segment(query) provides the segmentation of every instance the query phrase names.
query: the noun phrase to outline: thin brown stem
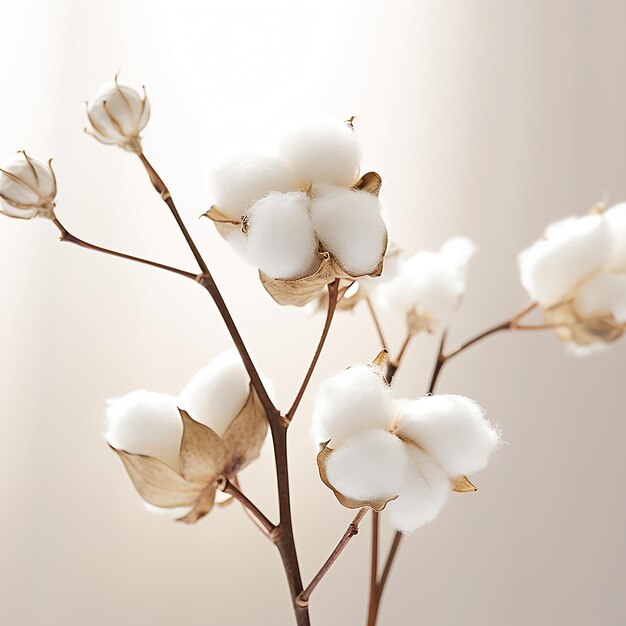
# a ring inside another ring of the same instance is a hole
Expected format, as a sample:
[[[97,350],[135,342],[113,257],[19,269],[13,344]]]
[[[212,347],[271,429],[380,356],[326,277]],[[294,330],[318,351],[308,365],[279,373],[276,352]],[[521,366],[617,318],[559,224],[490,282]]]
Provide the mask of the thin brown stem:
[[[210,294],[229,332],[266,414],[273,440],[279,508],[279,524],[274,531],[274,540],[280,554],[291,594],[297,626],[310,626],[308,609],[297,604],[296,599],[302,591],[302,583],[294,537],[291,513],[287,449],[287,424],[270,398],[216,283],[179,214],[167,186],[143,154],[138,155],[145,168],[154,187],[168,206],[202,271],[197,280]]]
[[[400,532],[396,532],[393,539],[389,554],[384,566],[378,585],[378,592],[377,594],[378,602],[377,609],[380,605],[380,601],[387,581],[400,544],[404,535]],[[371,623],[375,625],[375,620]]]
[[[379,544],[379,513],[373,510],[372,519],[371,555],[370,564],[370,576],[369,599],[367,626],[374,626],[378,609],[378,566]]]
[[[147,172],[153,186],[167,205],[178,225],[203,274],[208,274],[209,270],[203,258],[184,223],[177,209],[170,193],[164,182],[142,152],[137,155]]]
[[[382,348],[389,348],[385,338],[379,319],[372,302],[370,297],[366,295],[365,301],[369,311],[371,317],[377,332]]]
[[[177,274],[196,281],[197,275],[180,269],[136,256],[130,255],[89,243],[71,234],[62,224],[56,216],[51,220],[60,231],[60,241],[72,243],[82,248],[98,252],[147,265],[153,267]]]
[[[244,508],[252,514],[252,515],[265,530],[269,538],[273,540],[275,535],[276,527],[241,491],[240,489],[227,479],[225,479],[223,483],[219,488],[225,493],[231,496],[236,500],[241,503]]]
[[[309,600],[312,593],[331,568],[339,556],[347,546],[350,541],[359,531],[359,524],[369,509],[369,507],[362,507],[359,511],[351,523],[335,548],[324,564],[306,588],[297,596],[297,603],[302,606],[308,606]]]
[[[327,286],[328,290],[328,305],[326,318],[323,330],[315,352],[307,372],[295,399],[285,418],[287,424],[291,423],[294,416],[307,388],[320,356],[326,340],[334,315],[336,308],[338,295],[339,279],[336,279]]]

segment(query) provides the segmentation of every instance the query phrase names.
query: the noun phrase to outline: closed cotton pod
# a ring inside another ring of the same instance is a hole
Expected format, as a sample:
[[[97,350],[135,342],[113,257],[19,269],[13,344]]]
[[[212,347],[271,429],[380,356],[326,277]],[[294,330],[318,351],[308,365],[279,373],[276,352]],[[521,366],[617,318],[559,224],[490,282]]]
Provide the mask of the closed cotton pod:
[[[352,186],[358,178],[361,150],[354,131],[347,123],[336,118],[318,116],[297,120],[283,130],[279,145],[279,150],[282,157],[292,168],[301,186],[306,187],[312,183],[324,182],[347,187]]]
[[[348,189],[326,184],[319,184],[313,186],[312,195],[311,212],[313,227],[323,247],[334,256],[344,271],[353,276],[361,276],[371,274],[379,268],[386,249],[387,239],[386,227],[381,215],[380,202],[375,195],[365,192]]]
[[[312,227],[309,209],[309,197],[303,192],[290,192],[288,193],[271,193],[252,204],[245,217],[247,233],[246,253],[251,262],[270,277],[278,279],[293,279],[312,274],[317,268],[321,261],[318,251],[318,244]]]
[[[253,151],[241,151],[217,157],[209,167],[207,173],[207,185],[211,203],[224,215],[232,220],[239,221],[253,203],[271,192],[285,192],[297,190],[297,184],[292,171],[289,166],[275,156]]]

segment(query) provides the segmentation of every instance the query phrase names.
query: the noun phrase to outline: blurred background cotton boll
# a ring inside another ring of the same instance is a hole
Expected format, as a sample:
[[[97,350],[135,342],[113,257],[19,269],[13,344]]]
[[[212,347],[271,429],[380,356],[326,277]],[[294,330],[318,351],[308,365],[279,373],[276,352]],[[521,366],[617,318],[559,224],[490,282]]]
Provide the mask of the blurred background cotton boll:
[[[0,105],[1,162],[10,160],[18,148],[55,161],[58,215],[78,237],[195,271],[192,257],[134,155],[86,138],[84,102],[121,67],[123,83],[148,86],[152,118],[142,134],[144,150],[166,182],[200,246],[261,370],[275,382],[278,404],[287,408],[297,391],[318,339],[324,319],[275,304],[261,286],[255,269],[242,262],[209,221],[196,219],[216,200],[203,187],[206,164],[234,143],[272,144],[274,130],[292,115],[323,114],[343,121],[352,116],[362,151],[361,172],[376,170],[384,178],[380,197],[391,224],[392,240],[408,254],[437,249],[452,235],[467,235],[479,246],[450,335],[451,347],[509,315],[529,299],[520,284],[516,258],[555,220],[585,212],[609,190],[611,204],[626,199],[624,148],[626,144],[626,4],[616,0],[458,0],[285,2],[186,0],[84,1],[0,0],[3,95]],[[235,504],[217,510],[193,528],[147,513],[120,464],[101,437],[105,400],[142,387],[176,396],[193,374],[231,344],[210,298],[190,281],[58,243],[56,230],[45,220],[5,220],[0,223],[0,492],[5,514],[0,517],[0,624],[14,626],[107,626],[121,622],[144,626],[240,626],[259,622],[289,626],[293,619],[279,558]],[[404,540],[381,611],[381,626],[620,625],[626,621],[623,588],[626,510],[620,482],[626,426],[623,408],[624,340],[586,359],[572,359],[552,334],[500,334],[458,357],[441,376],[439,391],[470,396],[497,418],[509,444],[477,479],[478,494],[451,494],[439,517]],[[364,306],[337,316],[311,385],[292,427],[290,453],[296,535],[304,578],[309,581],[353,518],[320,481],[309,436],[313,392],[322,378],[351,364],[369,362],[381,348]],[[369,535],[366,519],[362,530],[315,593],[312,608],[314,624],[364,624]],[[422,335],[413,342],[395,382],[396,396],[415,397],[426,390],[438,338]],[[241,476],[242,486],[271,518],[276,516],[271,450]],[[385,328],[394,353],[405,336],[402,324]],[[383,521],[383,545],[391,538],[389,525]]]

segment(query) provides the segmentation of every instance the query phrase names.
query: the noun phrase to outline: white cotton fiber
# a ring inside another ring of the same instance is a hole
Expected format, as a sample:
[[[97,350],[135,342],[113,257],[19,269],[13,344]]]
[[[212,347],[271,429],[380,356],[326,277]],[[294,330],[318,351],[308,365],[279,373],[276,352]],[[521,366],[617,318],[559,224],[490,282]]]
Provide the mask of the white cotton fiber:
[[[474,401],[466,397],[458,395],[434,395],[420,398],[405,405],[399,416],[397,431],[398,435],[412,440],[446,472],[452,477],[472,473],[485,467],[493,451],[499,443],[499,434],[485,418],[483,409]]]
[[[182,391],[178,399],[179,406],[188,412],[193,419],[204,424],[213,430],[217,435],[222,436],[234,418],[238,415],[245,404],[249,394],[249,378],[236,349],[231,349],[214,358],[210,363],[195,374]]]
[[[312,183],[323,182],[349,187],[357,181],[359,174],[359,164],[361,152],[354,130],[341,120],[323,117],[313,117],[295,122],[283,132],[279,145],[279,151],[284,160],[292,167],[302,187],[306,187]]]
[[[182,518],[191,511],[193,507],[176,507],[168,508],[156,506],[144,501],[143,503],[146,510],[151,514],[175,520]]]
[[[150,456],[159,459],[176,470],[179,466],[178,459],[182,433],[182,423],[175,398],[166,394],[137,390],[109,402],[106,411],[105,439],[114,448],[135,454]]]
[[[207,175],[207,184],[211,203],[216,206],[218,210],[233,220],[239,220],[254,201],[261,198],[271,191],[282,192],[297,190],[297,184],[290,168],[282,161],[274,156],[253,152],[241,152],[224,157],[209,168]]]
[[[582,317],[590,317],[598,313],[611,313],[617,323],[626,323],[626,274],[598,274],[583,283],[577,292],[574,302],[575,309]]]
[[[398,498],[388,503],[385,510],[392,525],[398,530],[404,533],[408,533],[413,531],[436,518],[444,505],[450,490],[450,484],[448,476],[429,459],[427,455],[412,446],[406,446],[408,454],[408,459],[405,469],[405,473]]]
[[[387,240],[386,227],[380,212],[380,204],[378,198],[370,193],[348,189],[326,184],[318,184],[313,187],[311,210],[313,227],[324,248],[333,254],[345,271],[354,276],[367,275],[375,270],[384,254]]]
[[[383,430],[375,429],[362,432],[348,439],[332,453],[328,459],[326,467],[327,478],[336,490],[347,497],[359,500],[376,500],[392,497],[398,494],[402,483],[407,457],[404,444],[395,436]]]
[[[313,274],[319,265],[321,260],[317,253],[318,245],[311,223],[309,211],[309,197],[303,192],[292,192],[288,193],[272,193],[253,203],[246,215],[248,232],[247,237],[246,252],[250,261],[266,274],[276,279],[293,279]]]
[[[611,247],[611,251],[606,269],[613,271],[626,272],[626,202],[622,202],[608,209],[604,215],[608,225],[612,242]]]
[[[360,364],[349,368],[325,380],[320,384],[315,397],[312,418],[313,436],[318,437],[317,444],[331,440],[331,447],[335,448],[357,433],[374,428],[389,429],[393,418],[393,407],[390,392],[380,377],[369,366]]]
[[[539,241],[520,254],[518,258],[522,283],[529,295],[543,307],[549,307],[562,301],[579,282],[600,268],[605,262],[610,251],[611,241],[606,221],[602,215],[590,215],[575,219],[566,219],[547,229],[547,238]]]
[[[448,323],[450,318],[458,307],[465,290],[468,264],[476,249],[472,241],[463,237],[456,237],[447,241],[439,252],[421,251],[402,263],[395,279],[379,288],[378,298],[384,308],[408,313],[413,311],[430,322],[431,326]]]

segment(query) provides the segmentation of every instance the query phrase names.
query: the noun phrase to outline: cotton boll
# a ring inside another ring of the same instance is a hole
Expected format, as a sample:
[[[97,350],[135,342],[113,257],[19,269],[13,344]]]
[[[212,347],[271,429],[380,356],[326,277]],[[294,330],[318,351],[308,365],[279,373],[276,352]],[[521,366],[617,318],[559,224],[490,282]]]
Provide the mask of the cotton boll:
[[[182,435],[182,421],[177,406],[176,399],[169,395],[141,390],[137,390],[109,402],[106,411],[106,426],[104,437],[112,447],[134,454],[150,456],[160,460],[176,470],[179,466],[178,458]]]
[[[611,313],[618,324],[626,323],[626,274],[598,274],[583,283],[577,292],[574,303],[577,312],[583,317],[589,318],[598,313]]]
[[[246,215],[248,230],[246,252],[251,262],[270,277],[281,279],[292,279],[310,275],[319,267],[321,260],[317,253],[318,244],[311,223],[309,212],[309,197],[303,192],[291,192],[289,193],[272,193],[253,203]]]
[[[601,215],[589,215],[578,219],[564,221],[549,229],[549,236],[545,239],[537,242],[519,255],[521,282],[531,297],[544,307],[549,307],[561,302],[578,283],[601,267],[607,261],[607,255],[610,251],[611,242],[606,220]]]
[[[499,442],[499,434],[484,417],[483,409],[471,399],[457,395],[434,395],[420,398],[405,405],[398,419],[397,432],[399,436],[410,439],[417,444],[446,472],[451,476],[469,474],[485,467],[491,454]]]
[[[280,154],[293,169],[303,188],[315,182],[324,182],[349,187],[358,180],[361,151],[354,130],[344,122],[335,118],[315,117],[297,122],[285,130],[279,143]]]
[[[314,229],[324,248],[333,254],[345,271],[354,276],[367,275],[375,270],[384,254],[387,240],[386,227],[380,212],[380,204],[378,198],[370,193],[342,188],[326,184],[318,184],[313,187],[313,197],[311,205],[311,214]]]
[[[443,244],[440,253],[443,260],[450,268],[459,272],[465,278],[467,266],[477,250],[476,244],[468,238],[464,237],[452,237]]]
[[[236,350],[232,349],[221,354],[213,359],[210,363],[195,374],[182,391],[178,400],[180,408],[185,409],[194,420],[202,423],[212,429],[217,435],[222,436],[234,418],[238,415],[245,404],[250,392],[249,385],[250,379]]]
[[[408,454],[408,460],[398,498],[388,503],[385,510],[392,525],[401,532],[408,533],[435,519],[443,507],[450,491],[450,484],[448,476],[438,467],[420,450],[412,446],[406,446]]]
[[[378,374],[369,366],[360,364],[343,371],[325,380],[320,384],[315,398],[312,418],[313,434],[319,443],[331,440],[331,447],[335,448],[357,433],[374,428],[389,429],[393,418],[393,407],[390,392]]]
[[[207,184],[212,202],[221,213],[234,220],[239,220],[254,201],[263,197],[272,191],[279,192],[285,192],[297,189],[297,184],[293,174],[289,167],[278,158],[268,155],[252,152],[239,152],[223,158],[220,162],[210,166],[207,176]]]
[[[364,501],[384,499],[397,495],[402,483],[407,457],[404,444],[395,436],[385,431],[376,429],[362,432],[348,439],[329,456],[326,467],[326,474],[329,482],[338,491],[347,497]]]
[[[608,263],[607,268],[612,271],[617,271],[626,272],[626,201],[616,205],[607,210],[604,216],[607,222],[612,239],[611,252]]]

